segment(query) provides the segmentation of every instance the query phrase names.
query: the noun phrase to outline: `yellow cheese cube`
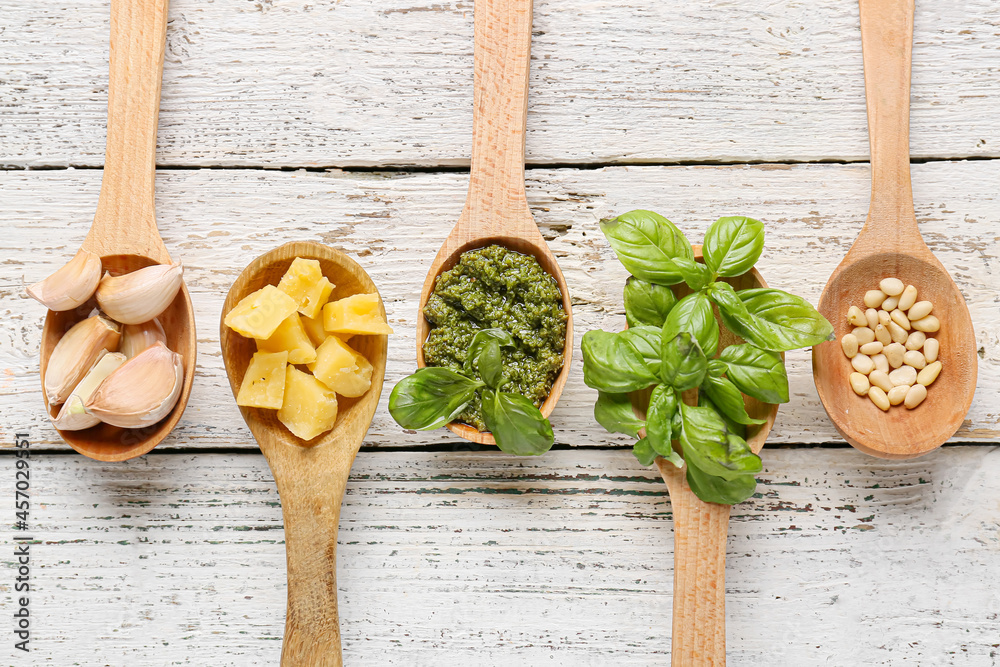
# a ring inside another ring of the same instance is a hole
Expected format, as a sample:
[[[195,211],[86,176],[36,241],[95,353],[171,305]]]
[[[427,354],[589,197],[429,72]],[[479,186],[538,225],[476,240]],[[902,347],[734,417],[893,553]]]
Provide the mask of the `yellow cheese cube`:
[[[329,334],[325,330],[323,326],[322,317],[314,317],[316,318],[302,317],[301,320],[302,324],[310,340],[316,347],[320,346]]]
[[[254,354],[244,377],[237,398],[237,404],[241,406],[261,408],[278,409],[282,407],[284,394],[286,369],[288,354],[287,350],[273,353],[259,352]]]
[[[297,304],[292,298],[272,285],[268,285],[244,298],[225,316],[224,324],[243,336],[261,339],[268,339],[283,321],[297,310]]]
[[[319,281],[313,284],[306,293],[303,303],[299,307],[299,311],[303,316],[311,318],[317,318],[321,313],[322,307],[327,303],[334,286],[326,277],[322,277]]]
[[[289,364],[286,368],[283,404],[277,413],[277,417],[295,436],[308,441],[333,428],[337,416],[338,406],[335,392],[313,377]]]
[[[300,316],[296,311],[283,320],[270,337],[263,339],[256,339],[258,351],[269,352],[278,352],[283,350],[288,352],[288,363],[295,364],[308,364],[316,361],[316,351],[304,328]]]
[[[387,324],[379,309],[379,298],[377,294],[357,294],[325,305],[323,309],[324,327],[327,332],[339,334],[343,333],[356,334],[392,334],[392,330]]]
[[[358,397],[365,393],[371,385],[372,366],[364,356],[357,352],[335,335],[330,335],[317,350],[317,358],[311,369],[316,378],[337,393],[347,397]]]
[[[323,276],[319,261],[314,259],[307,259],[296,257],[278,283],[278,289],[292,297],[299,307],[304,303],[306,295],[314,284],[318,283]]]

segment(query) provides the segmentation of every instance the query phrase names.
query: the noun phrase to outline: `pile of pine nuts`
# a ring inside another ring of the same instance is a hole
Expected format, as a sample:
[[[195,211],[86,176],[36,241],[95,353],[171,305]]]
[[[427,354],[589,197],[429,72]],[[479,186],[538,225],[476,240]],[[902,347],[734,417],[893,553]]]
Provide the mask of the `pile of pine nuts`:
[[[855,305],[848,308],[847,319],[854,329],[841,339],[842,348],[854,368],[849,379],[852,389],[860,396],[867,396],[882,411],[901,404],[910,409],[916,408],[927,397],[927,387],[935,381],[941,370],[938,339],[928,336],[940,330],[940,321],[932,314],[933,304],[929,301],[917,301],[918,289],[895,278],[885,278],[879,284],[879,289],[867,291],[864,297],[865,311]]]

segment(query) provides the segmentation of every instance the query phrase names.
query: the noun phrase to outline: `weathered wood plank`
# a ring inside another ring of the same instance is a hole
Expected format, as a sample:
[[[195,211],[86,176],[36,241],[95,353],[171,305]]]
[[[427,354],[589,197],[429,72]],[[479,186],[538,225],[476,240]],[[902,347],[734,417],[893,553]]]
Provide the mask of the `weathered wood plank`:
[[[367,442],[380,446],[451,442],[448,431],[406,435],[388,416],[384,403],[394,382],[413,370],[415,318],[419,291],[430,261],[462,207],[468,177],[462,173],[380,174],[195,170],[161,172],[158,176],[159,225],[170,252],[184,261],[199,329],[199,373],[188,408],[178,429],[161,447],[254,447],[233,402],[220,357],[217,330],[222,301],[233,279],[252,258],[288,240],[317,239],[355,254],[380,287],[395,334],[390,341],[386,390]],[[767,224],[768,248],[759,266],[771,285],[798,292],[816,304],[825,281],[848,248],[864,219],[869,191],[867,165],[803,165],[792,167],[623,167],[594,170],[530,170],[528,189],[530,205],[560,262],[572,293],[578,339],[589,328],[621,329],[624,325],[621,289],[626,275],[598,230],[597,219],[608,214],[645,206],[671,217],[696,243],[717,215],[740,213],[760,218]],[[68,259],[83,238],[96,202],[100,176],[98,170],[0,173],[0,192],[5,203],[0,224],[9,234],[0,239],[0,293],[5,298],[0,306],[0,392],[5,405],[5,428],[30,428],[40,444],[63,446],[41,413],[36,356],[43,310],[22,293],[22,276],[37,280]],[[927,242],[954,276],[970,305],[980,347],[979,388],[967,422],[957,434],[958,441],[1000,441],[1000,332],[997,204],[1000,161],[916,164],[913,173],[918,219]],[[810,443],[840,441],[815,397],[807,351],[788,353],[792,401],[781,409],[771,442]],[[577,353],[576,366],[552,420],[558,443],[578,445],[625,444],[625,439],[607,434],[591,419],[595,392],[584,386]]]
[[[341,528],[338,575],[346,660],[351,665],[661,665],[667,660],[672,597],[672,530],[665,488],[655,470],[642,467],[625,451],[563,450],[533,460],[472,452],[361,452],[348,487]],[[727,577],[729,658],[732,665],[995,665],[1000,603],[994,575],[1000,566],[1000,481],[1000,448],[951,446],[915,461],[877,461],[849,448],[765,449],[758,496],[735,509],[731,523]],[[122,464],[101,464],[78,456],[36,455],[32,460],[32,572],[33,664],[158,664],[277,665],[283,626],[284,592],[283,534],[278,495],[261,455],[152,455]],[[11,609],[11,577],[0,580],[0,606]]]
[[[540,0],[535,3],[531,103],[528,115],[527,159],[535,163],[571,163],[865,159],[868,154],[857,4],[853,2],[729,2]],[[472,0],[277,0],[172,1],[160,118],[159,160],[162,165],[307,166],[467,164],[471,136]],[[0,51],[0,166],[102,165],[104,157],[109,13],[106,0],[10,0],[4,3]],[[1000,14],[992,0],[919,4],[916,15],[913,63],[912,147],[915,157],[1000,156],[1000,119],[993,104],[1000,65]]]

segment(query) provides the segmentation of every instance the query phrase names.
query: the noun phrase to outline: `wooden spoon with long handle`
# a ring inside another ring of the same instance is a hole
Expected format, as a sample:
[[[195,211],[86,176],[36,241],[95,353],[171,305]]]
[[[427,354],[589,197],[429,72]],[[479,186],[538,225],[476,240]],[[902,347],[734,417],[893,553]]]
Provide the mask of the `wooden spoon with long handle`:
[[[241,413],[268,461],[278,488],[284,521],[288,587],[286,623],[281,662],[282,667],[342,667],[342,658],[336,580],[336,550],[341,506],[351,466],[367,432],[381,395],[387,352],[387,335],[354,336],[349,344],[372,363],[371,388],[359,398],[338,397],[338,416],[333,430],[306,443],[292,435],[278,420],[274,410],[240,407]],[[222,319],[242,298],[266,285],[276,285],[295,257],[319,260],[323,274],[336,286],[330,298],[334,300],[358,293],[379,293],[369,276],[356,262],[339,251],[314,242],[288,243],[256,259],[241,273],[229,291],[222,312]],[[245,373],[256,348],[254,341],[238,335],[220,322],[220,339],[223,357],[234,396],[238,394]]]
[[[674,567],[671,657],[673,667],[708,666],[726,665],[725,609],[725,566],[729,519],[731,506],[704,502],[695,495],[688,483],[685,472],[659,456],[656,464],[668,488],[674,524]],[[759,454],[774,423],[779,406],[763,403],[750,397],[744,397],[747,412],[752,417],[767,420],[762,425],[748,428],[747,442],[753,452]],[[735,278],[723,278],[737,290],[768,287],[763,277],[755,270]],[[719,350],[742,341],[720,324]],[[685,401],[692,404],[697,403],[697,391],[686,392]],[[684,286],[676,288],[679,297],[689,292]],[[700,248],[695,246],[696,257],[700,258]]]
[[[455,266],[463,252],[495,243],[536,258],[543,269],[555,278],[562,294],[567,323],[562,369],[540,409],[546,417],[553,411],[568,377],[573,347],[572,312],[569,290],[556,260],[535,224],[526,200],[524,177],[524,146],[527,106],[533,0],[476,0],[474,20],[475,37],[473,139],[469,187],[465,206],[457,222],[433,261],[422,290],[417,328],[417,364],[424,367],[422,346],[431,328],[421,311],[433,291],[438,274]],[[453,422],[447,427],[461,437],[482,444],[496,444],[492,436],[463,423]]]
[[[859,0],[872,173],[871,201],[867,221],[848,253],[831,276],[822,294],[818,310],[833,324],[837,339],[813,348],[814,379],[820,399],[838,432],[853,446],[872,455],[887,458],[908,458],[921,455],[943,444],[960,427],[971,405],[977,380],[977,346],[971,318],[963,296],[949,274],[923,241],[915,217],[910,177],[909,145],[909,106],[914,0]],[[839,339],[850,330],[845,316],[850,305],[862,306],[865,291],[877,288],[880,279],[893,276],[918,288],[918,299],[931,301],[942,328],[936,333],[943,368],[938,379],[929,387],[927,398],[913,411],[898,406],[884,413],[869,399],[855,395],[848,380],[852,367],[841,350]]]
[[[149,265],[170,263],[170,257],[158,233],[155,215],[155,158],[158,115],[167,22],[167,0],[112,0],[110,26],[110,59],[106,156],[96,214],[82,248],[101,256],[104,268],[117,276]],[[64,440],[80,453],[101,461],[121,461],[147,453],[167,436],[180,419],[189,398],[196,366],[196,337],[194,313],[187,288],[184,284],[172,304],[158,317],[167,337],[167,346],[184,357],[184,387],[174,410],[163,420],[145,429],[122,429],[105,424],[81,431],[59,431]],[[89,313],[90,304],[82,309],[49,313],[45,322],[40,353],[40,370],[43,379],[51,352],[65,331]],[[54,417],[59,408],[47,405],[47,409]]]

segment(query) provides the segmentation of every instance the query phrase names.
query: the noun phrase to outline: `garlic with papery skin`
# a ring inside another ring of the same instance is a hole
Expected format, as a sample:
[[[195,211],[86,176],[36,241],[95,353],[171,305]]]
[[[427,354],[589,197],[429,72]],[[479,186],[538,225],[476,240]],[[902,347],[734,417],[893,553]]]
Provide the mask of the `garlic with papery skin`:
[[[170,350],[161,342],[157,342],[112,372],[85,403],[85,409],[105,423],[124,428],[137,428],[153,425],[169,414],[177,402],[183,386],[183,368],[181,355]]]
[[[151,320],[159,315],[168,307],[175,297],[182,284],[183,267],[179,264],[152,265],[120,276],[105,275],[98,285],[96,292],[98,305],[111,318],[124,324],[140,324]]]
[[[60,430],[82,430],[100,424],[100,418],[86,412],[84,405],[86,401],[107,377],[127,360],[123,353],[108,353],[103,355],[74,389],[68,400],[64,403],[56,418],[52,419],[53,425]]]
[[[120,326],[96,314],[78,323],[63,335],[54,348],[49,358],[43,383],[45,392],[50,404],[54,405],[64,403],[74,389],[103,354],[116,350],[120,339]]]
[[[157,318],[140,324],[128,324],[123,327],[120,349],[127,359],[131,359],[158,342],[166,343],[165,333]]]
[[[101,277],[101,260],[99,256],[81,248],[68,263],[43,280],[28,287],[27,294],[53,311],[62,311],[71,310],[86,302],[94,294]]]

